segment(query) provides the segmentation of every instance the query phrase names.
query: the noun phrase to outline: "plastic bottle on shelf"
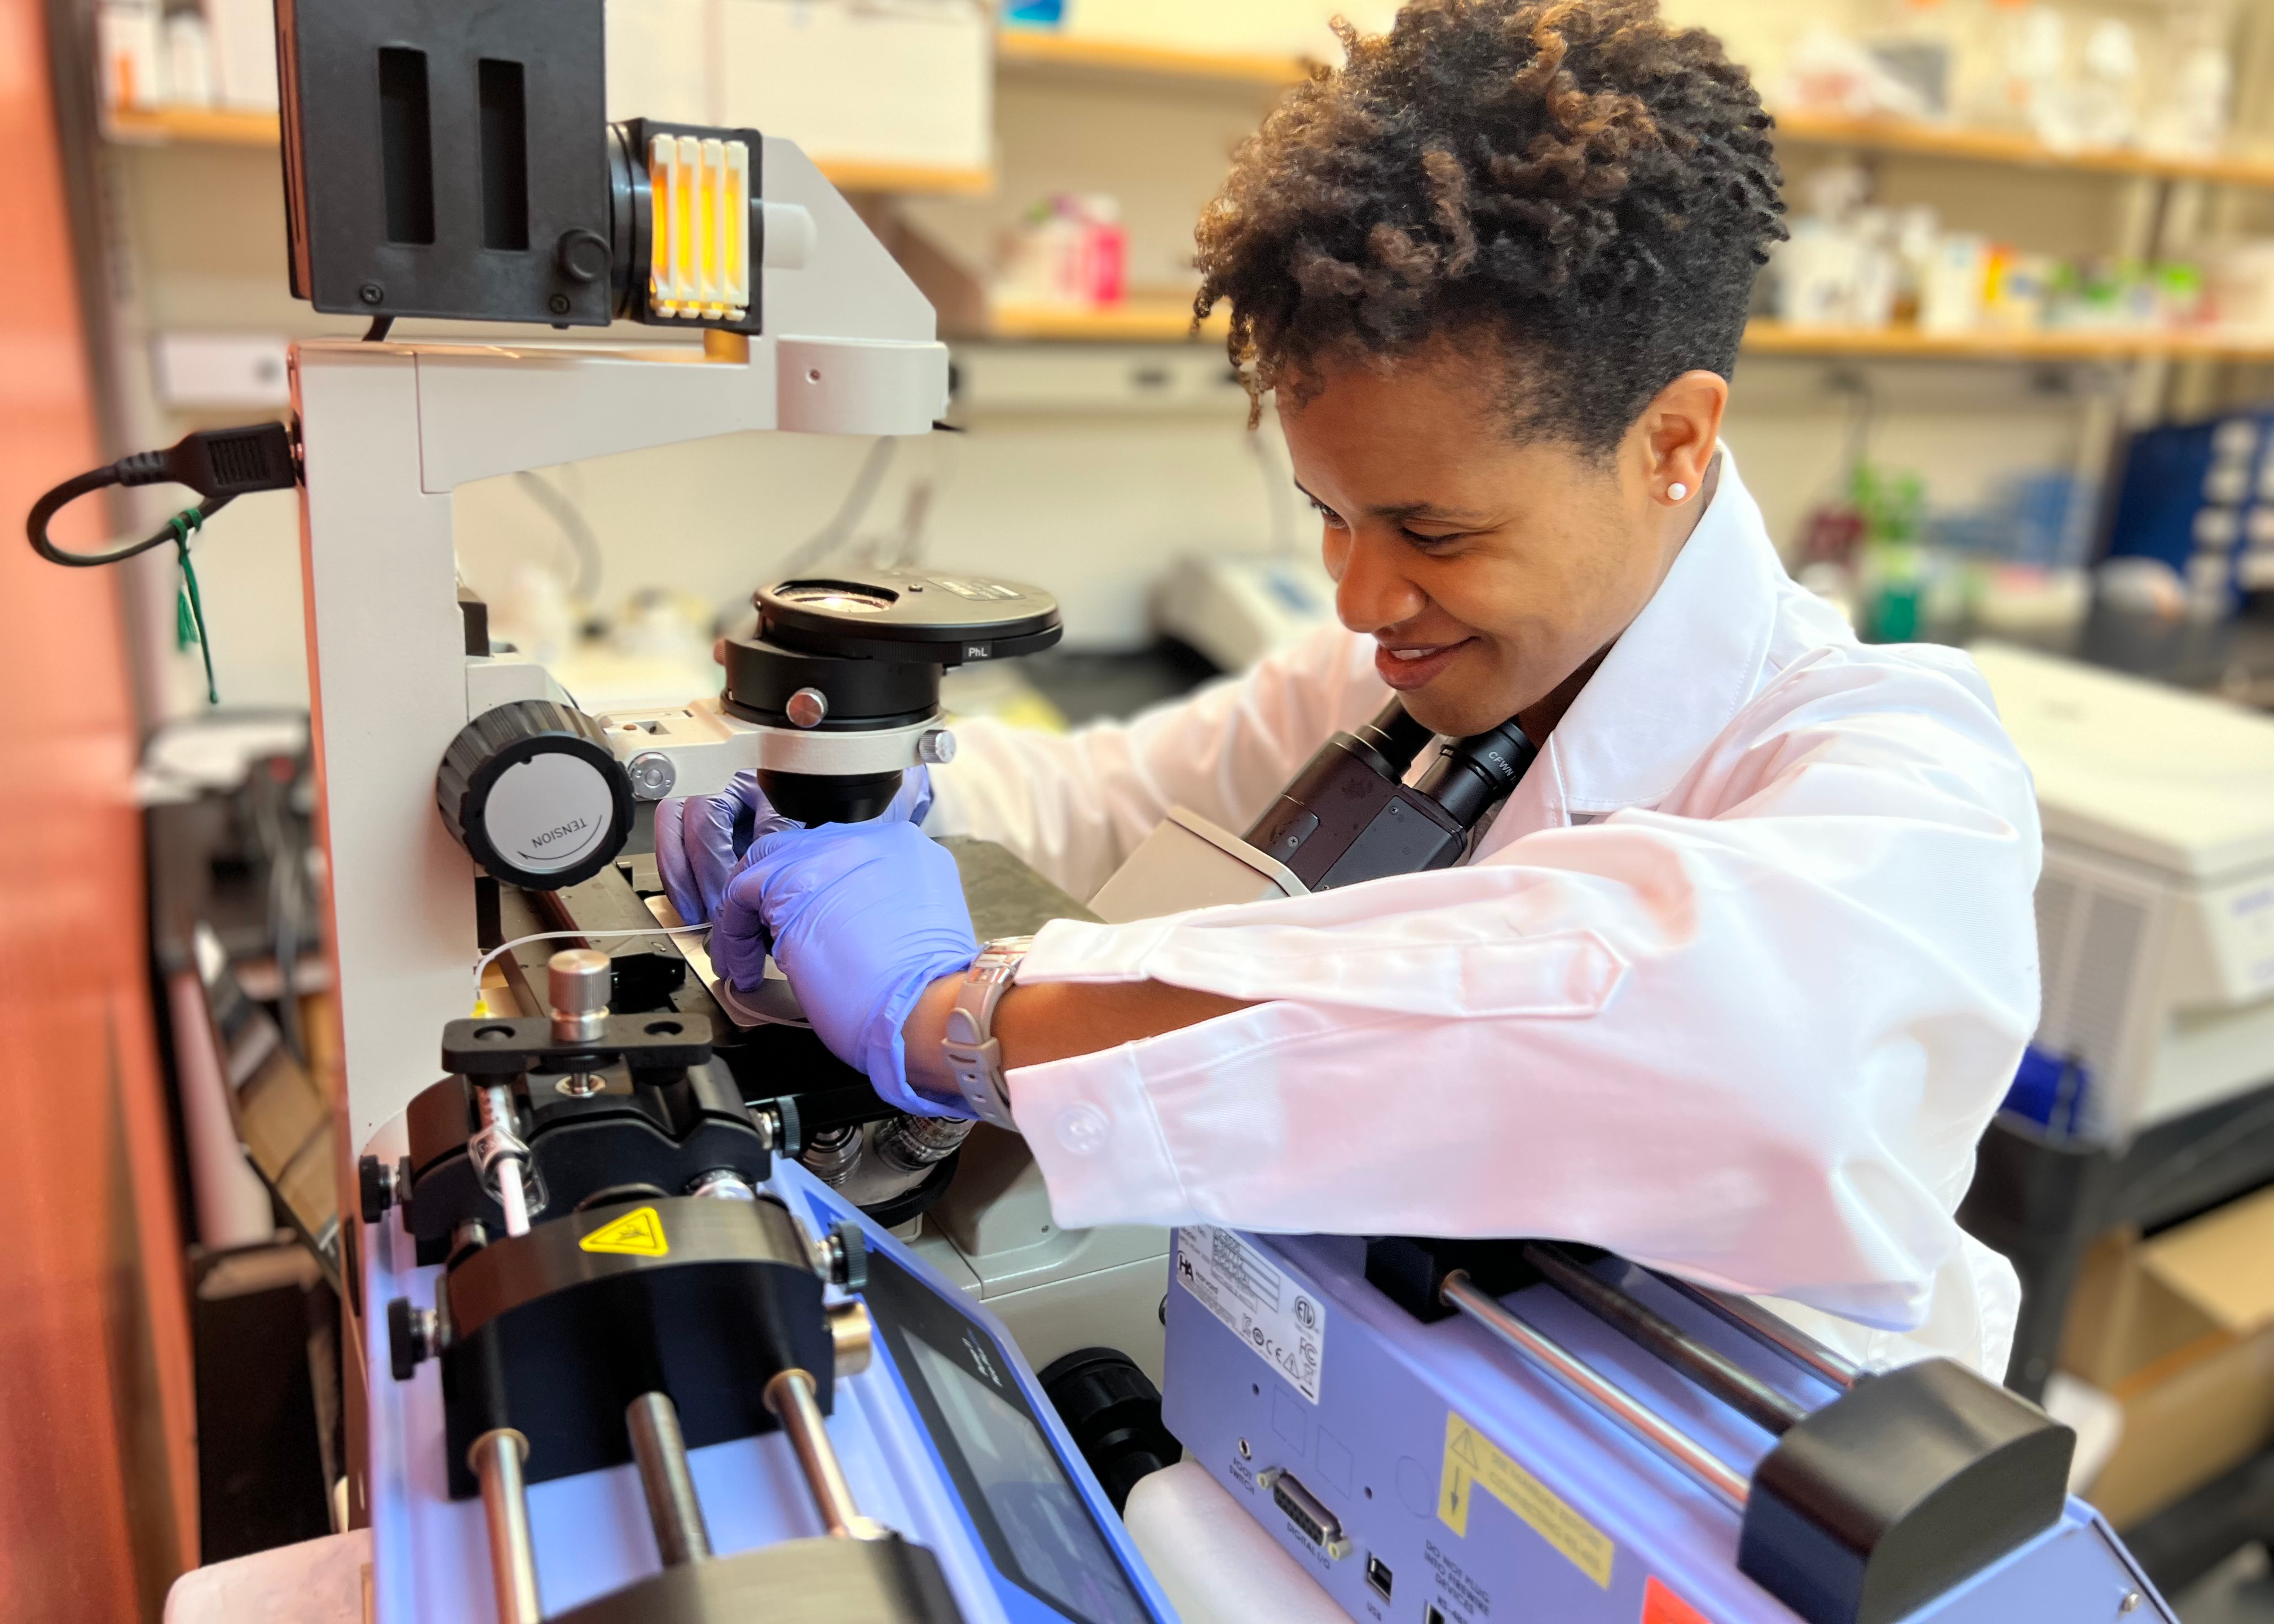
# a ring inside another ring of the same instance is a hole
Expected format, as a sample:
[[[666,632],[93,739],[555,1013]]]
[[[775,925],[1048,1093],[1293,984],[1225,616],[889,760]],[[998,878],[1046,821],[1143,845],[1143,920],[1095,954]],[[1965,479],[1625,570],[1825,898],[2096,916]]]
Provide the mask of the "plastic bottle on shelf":
[[[1975,104],[1967,110],[1971,120],[1987,126],[2029,131],[2046,139],[2044,120],[2057,101],[2066,65],[2066,32],[2061,14],[2042,0],[1992,0],[1992,13],[1985,41],[1991,70],[1977,81]]]
[[[2067,85],[2067,114],[2077,142],[2087,147],[2128,147],[2137,144],[2140,132],[2139,102],[2140,56],[2132,27],[2113,17],[2096,20],[2085,34],[2081,57],[2082,72]]]
[[[1956,334],[1974,331],[1982,324],[1991,248],[1985,238],[1970,233],[1949,233],[1939,237],[1921,279],[1918,322],[1921,331],[1934,334]]]
[[[208,107],[216,100],[211,35],[205,18],[199,11],[175,11],[166,16],[163,25],[165,99],[169,106]]]
[[[1966,23],[1962,9],[1969,0],[1898,0],[1885,27],[1874,30],[1868,41],[1870,50],[1887,73],[1916,93],[1921,116],[1936,120],[1948,120],[1955,108],[1955,87],[1964,54]]]
[[[2226,139],[2233,88],[2233,67],[2223,38],[2220,11],[2213,5],[2200,4],[2175,11],[2168,25],[2171,64],[2166,84],[2143,119],[2142,142],[2149,150],[2169,155],[2209,156],[2219,152]]]

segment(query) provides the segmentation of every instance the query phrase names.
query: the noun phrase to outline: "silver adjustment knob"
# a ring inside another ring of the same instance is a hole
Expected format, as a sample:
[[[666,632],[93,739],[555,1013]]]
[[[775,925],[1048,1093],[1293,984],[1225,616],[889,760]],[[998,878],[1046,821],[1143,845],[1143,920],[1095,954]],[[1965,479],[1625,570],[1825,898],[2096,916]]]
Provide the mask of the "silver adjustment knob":
[[[612,966],[608,955],[591,949],[572,949],[554,953],[548,962],[548,1001],[553,1041],[560,1043],[596,1042],[606,1035],[612,985]]]
[[[827,717],[829,707],[826,695],[816,688],[804,687],[793,693],[785,705],[785,713],[793,724],[801,728],[810,728],[817,726]]]
[[[632,784],[635,799],[645,801],[657,801],[668,797],[675,786],[676,777],[675,764],[669,756],[656,751],[647,751],[633,756],[627,764],[627,771]]]
[[[917,760],[926,764],[946,764],[953,760],[956,751],[956,741],[953,733],[945,729],[931,729],[920,735],[916,748]]]

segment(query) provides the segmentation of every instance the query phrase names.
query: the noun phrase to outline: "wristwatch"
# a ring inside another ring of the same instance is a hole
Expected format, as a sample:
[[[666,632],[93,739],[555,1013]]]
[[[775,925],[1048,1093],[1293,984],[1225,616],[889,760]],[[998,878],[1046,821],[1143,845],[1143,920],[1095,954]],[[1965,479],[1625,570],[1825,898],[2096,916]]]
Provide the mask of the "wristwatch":
[[[995,1009],[1012,985],[1034,938],[1030,936],[997,939],[985,944],[967,974],[946,1019],[942,1051],[965,1104],[980,1121],[1015,1132],[1001,1059],[1000,1045],[990,1030]]]

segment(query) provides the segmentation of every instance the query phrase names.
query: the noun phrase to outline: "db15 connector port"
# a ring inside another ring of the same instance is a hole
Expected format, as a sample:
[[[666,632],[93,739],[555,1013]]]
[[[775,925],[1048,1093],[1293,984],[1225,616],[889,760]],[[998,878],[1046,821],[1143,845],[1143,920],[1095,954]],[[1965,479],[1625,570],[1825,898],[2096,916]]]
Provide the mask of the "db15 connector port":
[[[1257,1483],[1269,1492],[1275,1503],[1314,1545],[1332,1560],[1349,1555],[1353,1546],[1344,1532],[1339,1519],[1290,1474],[1276,1467],[1257,1473]]]

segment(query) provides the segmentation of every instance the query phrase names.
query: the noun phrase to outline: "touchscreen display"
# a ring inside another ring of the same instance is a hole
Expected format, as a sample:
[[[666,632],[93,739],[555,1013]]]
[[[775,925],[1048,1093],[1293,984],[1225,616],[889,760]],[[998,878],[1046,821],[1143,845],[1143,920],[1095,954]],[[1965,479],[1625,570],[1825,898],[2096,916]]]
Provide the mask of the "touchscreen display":
[[[916,1334],[907,1338],[918,1366],[1028,1585],[1086,1624],[1148,1624],[1148,1618],[1084,1504],[1033,1421],[959,1363]]]

